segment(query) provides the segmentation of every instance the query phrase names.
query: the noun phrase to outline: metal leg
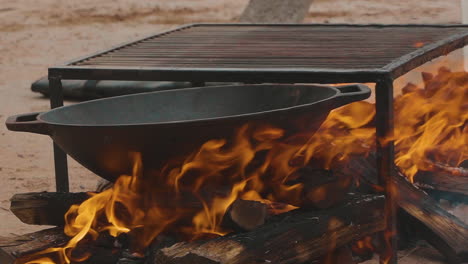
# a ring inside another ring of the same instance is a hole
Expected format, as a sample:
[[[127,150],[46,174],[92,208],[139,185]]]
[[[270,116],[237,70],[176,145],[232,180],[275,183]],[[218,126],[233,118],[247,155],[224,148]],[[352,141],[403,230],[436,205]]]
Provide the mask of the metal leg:
[[[69,180],[68,176],[67,155],[58,145],[54,143],[53,146],[54,156],[55,170],[56,184],[56,188],[57,192],[69,192]],[[57,77],[49,76],[50,96],[50,102],[51,108],[55,108],[63,106],[63,93],[61,79]]]
[[[392,138],[394,133],[393,96],[393,80],[389,79],[385,79],[377,83],[376,88],[376,124],[377,146],[377,166],[379,174],[379,184],[385,187],[386,193],[386,207],[387,229],[384,234],[390,250],[380,261],[382,263],[397,264],[397,248],[396,233],[397,229],[396,225],[397,207],[395,203],[394,196],[391,191],[391,178],[394,171],[394,142]],[[383,261],[388,260],[388,262]]]

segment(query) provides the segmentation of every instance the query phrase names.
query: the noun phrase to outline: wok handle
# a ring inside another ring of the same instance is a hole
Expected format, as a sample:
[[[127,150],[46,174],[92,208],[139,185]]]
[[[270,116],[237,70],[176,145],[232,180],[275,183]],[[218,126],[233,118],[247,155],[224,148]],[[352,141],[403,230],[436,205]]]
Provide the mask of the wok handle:
[[[37,112],[35,113],[30,113],[11,116],[6,120],[6,124],[7,128],[11,131],[18,131],[35,133],[40,134],[49,135],[50,131],[47,124],[37,119],[37,116],[42,113]]]
[[[353,102],[362,100],[366,99],[370,96],[371,92],[371,90],[368,86],[361,84],[350,84],[352,85],[348,85],[333,87],[337,89],[341,92],[337,95],[337,103],[338,103],[337,107]]]

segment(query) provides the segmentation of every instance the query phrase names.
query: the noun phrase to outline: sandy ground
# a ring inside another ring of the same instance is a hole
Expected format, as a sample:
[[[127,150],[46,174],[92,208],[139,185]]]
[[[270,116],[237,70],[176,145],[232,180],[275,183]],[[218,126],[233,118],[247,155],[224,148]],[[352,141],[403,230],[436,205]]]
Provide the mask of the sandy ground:
[[[8,132],[3,124],[7,117],[14,114],[48,110],[49,101],[29,91],[29,87],[32,81],[46,74],[48,67],[130,39],[171,28],[184,23],[203,22],[227,22],[236,21],[248,0],[174,0],[170,1],[92,0],[33,0],[0,0],[0,178],[0,236],[23,233],[39,229],[21,223],[9,211],[9,198],[15,193],[34,191],[54,191],[54,185],[51,141],[48,137],[25,133]],[[391,0],[316,0],[312,6],[305,22],[324,23],[460,23],[460,11],[459,0]],[[96,177],[75,162],[70,161],[71,191],[83,191],[95,189]]]

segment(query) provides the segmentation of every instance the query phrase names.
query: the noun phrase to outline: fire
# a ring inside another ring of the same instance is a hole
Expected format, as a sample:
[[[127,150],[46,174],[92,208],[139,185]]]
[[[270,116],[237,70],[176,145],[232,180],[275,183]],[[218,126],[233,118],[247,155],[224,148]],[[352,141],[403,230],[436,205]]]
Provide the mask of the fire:
[[[353,252],[355,252],[361,255],[367,254],[370,253],[377,251],[376,250],[375,246],[373,244],[373,237],[371,236],[367,236],[359,240],[352,244],[352,248]]]
[[[396,164],[412,181],[418,170],[433,170],[431,163],[435,161],[456,166],[468,158],[467,142],[468,136],[468,129],[466,125],[468,118],[468,74],[464,72],[450,72],[447,68],[441,67],[436,76],[427,73],[423,73],[424,84],[423,88],[410,84],[403,88],[403,94],[395,99],[395,142],[397,151]]]
[[[169,164],[159,172],[145,171],[140,153],[131,153],[130,157],[135,161],[132,175],[121,175],[112,188],[97,194],[90,194],[91,197],[80,205],[72,206],[66,215],[65,233],[72,238],[64,247],[48,249],[37,254],[36,260],[25,263],[69,263],[87,259],[89,255],[75,256],[74,249],[79,248],[81,243],[91,243],[97,239],[101,233],[105,232],[114,237],[124,234],[132,238],[131,250],[140,253],[162,232],[171,230],[188,240],[196,239],[207,235],[223,235],[231,231],[221,226],[221,221],[229,206],[237,199],[254,200],[270,204],[273,213],[285,212],[296,208],[301,205],[300,193],[301,184],[288,185],[288,177],[300,167],[291,166],[289,162],[301,148],[303,144],[291,143],[295,141],[285,137],[283,130],[264,125],[246,124],[238,130],[232,142],[225,140],[210,140],[180,164]],[[198,203],[199,206],[191,207],[186,203]]]
[[[81,204],[72,206],[65,216],[66,223],[65,230],[65,234],[73,238],[62,248],[51,248],[38,253],[42,257],[33,261],[25,262],[29,264],[38,263],[44,264],[49,263],[67,263],[85,261],[90,255],[78,256],[73,254],[73,249],[79,246],[80,242],[89,243],[96,240],[101,232],[107,232],[112,236],[116,237],[122,234],[130,234],[138,237],[136,249],[147,246],[154,238],[158,234],[168,225],[175,220],[176,215],[167,212],[156,203],[144,199],[139,192],[144,184],[142,181],[142,169],[141,158],[138,153],[132,153],[131,155],[134,160],[133,176],[124,175],[118,178],[113,187],[98,194],[90,194],[90,198]],[[150,221],[150,219],[158,221]]]
[[[375,105],[368,102],[356,102],[332,111],[315,135],[287,135],[286,131],[265,124],[249,123],[239,128],[232,139],[213,139],[203,144],[199,149],[183,159],[170,162],[159,171],[145,170],[141,155],[133,152],[129,156],[134,162],[133,174],[120,176],[112,188],[96,194],[90,194],[90,198],[80,205],[72,206],[66,216],[65,233],[72,238],[64,247],[47,249],[34,255],[31,261],[22,263],[67,263],[87,259],[87,254],[79,256],[75,251],[82,244],[95,242],[103,232],[115,237],[125,235],[132,238],[131,251],[141,253],[161,233],[171,233],[187,240],[197,239],[207,235],[223,235],[232,231],[222,226],[222,219],[231,204],[237,199],[254,200],[269,204],[279,213],[303,206],[303,184],[294,182],[295,172],[308,164],[317,163],[326,169],[347,161],[350,155],[364,155],[375,149]],[[451,72],[442,67],[435,76],[424,73],[424,84],[409,84],[402,88],[402,94],[395,98],[395,130],[396,164],[411,179],[420,170],[431,170],[431,160],[456,165],[468,158],[467,144],[468,92],[468,74],[464,72]],[[318,188],[309,194],[314,199],[328,199],[327,194],[350,184],[350,179],[343,179],[340,186]],[[369,248],[371,242],[365,239],[357,244],[357,248]]]

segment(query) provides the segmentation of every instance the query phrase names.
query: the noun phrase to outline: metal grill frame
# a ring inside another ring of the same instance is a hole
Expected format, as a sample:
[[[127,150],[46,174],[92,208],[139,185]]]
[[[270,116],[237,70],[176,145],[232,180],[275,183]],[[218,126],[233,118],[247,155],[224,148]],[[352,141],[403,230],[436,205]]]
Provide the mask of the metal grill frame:
[[[427,25],[361,24],[189,24],[164,32],[150,35],[146,37],[121,44],[106,50],[101,51],[49,68],[48,75],[51,90],[50,103],[52,109],[63,105],[63,100],[61,80],[67,79],[86,80],[128,80],[151,81],[190,81],[201,86],[208,81],[218,82],[273,83],[329,83],[329,79],[336,83],[354,82],[367,83],[376,83],[377,137],[377,142],[383,142],[382,138],[393,133],[393,80],[428,61],[457,49],[464,47],[468,42],[468,25]],[[316,27],[385,28],[391,27],[406,28],[462,28],[467,30],[462,33],[453,35],[440,41],[423,46],[391,63],[382,68],[363,70],[345,70],[313,68],[309,69],[299,68],[283,68],[268,69],[252,68],[248,69],[232,68],[168,68],[148,67],[140,68],[112,67],[98,68],[87,66],[75,66],[76,63],[152,38],[159,37],[196,26],[228,26],[232,27],[253,26],[259,26],[272,27],[276,26],[297,27]],[[68,191],[68,177],[66,156],[58,146],[54,146],[56,174],[56,187],[58,191]],[[380,166],[388,168],[393,159],[392,141],[388,149],[381,149],[380,155],[386,162],[388,166],[383,166],[384,162],[379,162]],[[382,180],[386,178],[381,175]]]
[[[63,97],[61,80],[66,79],[89,80],[120,80],[153,81],[188,81],[201,86],[206,82],[283,83],[329,83],[329,79],[336,83],[376,83],[376,120],[377,162],[380,184],[386,186],[390,181],[394,166],[394,142],[385,140],[393,135],[394,126],[393,117],[393,82],[396,78],[425,63],[437,57],[447,54],[468,44],[468,25],[390,25],[374,24],[364,25],[342,24],[288,24],[279,26],[304,27],[345,27],[358,28],[375,27],[373,28],[400,27],[423,28],[427,27],[444,28],[462,28],[467,30],[459,34],[454,34],[449,37],[433,43],[428,44],[409,53],[382,68],[361,70],[345,70],[313,68],[308,69],[300,68],[276,68],[272,69],[258,68],[202,68],[110,67],[101,68],[73,65],[79,62],[147,39],[168,34],[195,26],[231,26],[235,27],[250,26],[278,26],[278,24],[190,24],[175,29],[126,43],[56,66],[49,68],[48,75],[51,91],[50,100],[51,108],[63,106]],[[54,143],[54,151],[56,186],[58,192],[69,192],[69,184],[66,154]],[[387,187],[388,207],[390,209],[388,221],[388,228],[391,232],[396,230],[396,206]],[[396,250],[390,263],[396,263]],[[397,241],[390,241],[395,246]]]
[[[434,58],[448,53],[453,50],[463,47],[466,43],[466,38],[468,34],[468,25],[395,25],[391,24],[385,25],[372,24],[366,25],[342,24],[188,24],[175,29],[152,35],[136,40],[124,43],[105,50],[101,51],[49,68],[49,75],[57,75],[65,79],[85,80],[89,79],[98,80],[110,80],[181,81],[204,82],[208,81],[217,82],[248,82],[252,81],[259,82],[286,83],[296,82],[309,83],[327,83],[331,78],[336,82],[375,82],[375,80],[389,77],[395,79],[414,68]],[[348,70],[317,68],[296,68],[292,67],[284,68],[231,68],[157,67],[140,67],[110,66],[103,68],[98,68],[85,65],[81,66],[73,65],[82,61],[108,53],[140,42],[148,39],[162,37],[171,33],[199,26],[203,27],[218,26],[240,27],[245,26],[258,26],[307,27],[322,27],[379,28],[387,28],[391,27],[400,28],[466,28],[467,31],[460,34],[455,34],[440,41],[428,44],[416,50],[381,68],[361,70]]]

